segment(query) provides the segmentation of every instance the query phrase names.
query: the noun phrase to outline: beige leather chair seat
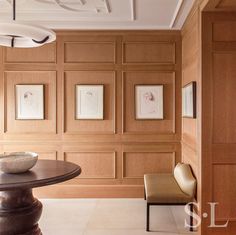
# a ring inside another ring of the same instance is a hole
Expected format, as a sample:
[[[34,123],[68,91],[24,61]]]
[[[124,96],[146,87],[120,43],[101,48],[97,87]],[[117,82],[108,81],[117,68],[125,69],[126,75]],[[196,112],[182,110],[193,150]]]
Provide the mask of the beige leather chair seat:
[[[146,231],[149,231],[149,222],[150,206],[157,205],[185,205],[189,203],[190,209],[191,212],[193,212],[193,204],[190,203],[194,201],[196,190],[196,180],[193,175],[191,169],[190,165],[178,163],[174,170],[174,174],[148,174],[144,175],[145,197],[147,201],[147,218]],[[193,218],[194,217],[190,216],[190,231],[193,231],[192,227],[193,223]]]
[[[186,194],[181,190],[173,175],[171,174],[148,174],[144,176],[144,181],[145,187],[146,199],[148,203],[172,204],[187,203],[193,201],[193,197]]]

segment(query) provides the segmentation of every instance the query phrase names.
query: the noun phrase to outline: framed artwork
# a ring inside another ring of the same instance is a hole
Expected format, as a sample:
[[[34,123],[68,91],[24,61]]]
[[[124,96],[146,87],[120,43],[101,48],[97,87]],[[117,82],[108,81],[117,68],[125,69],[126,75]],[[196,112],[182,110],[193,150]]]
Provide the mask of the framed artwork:
[[[22,84],[18,85],[15,85],[15,93],[16,113],[16,119],[19,120],[40,120],[44,119],[44,85],[40,85],[30,84],[28,85]]]
[[[164,100],[163,96],[163,92],[164,86],[162,85],[135,85],[135,118],[138,119],[164,119],[163,100]]]
[[[196,118],[196,82],[191,82],[182,88],[182,116],[185,117],[192,118]]]
[[[75,109],[76,116],[75,118],[80,120],[81,119],[103,119],[104,117],[104,112],[103,108],[104,104],[104,85],[76,85],[76,103],[75,101],[76,107],[76,111]]]

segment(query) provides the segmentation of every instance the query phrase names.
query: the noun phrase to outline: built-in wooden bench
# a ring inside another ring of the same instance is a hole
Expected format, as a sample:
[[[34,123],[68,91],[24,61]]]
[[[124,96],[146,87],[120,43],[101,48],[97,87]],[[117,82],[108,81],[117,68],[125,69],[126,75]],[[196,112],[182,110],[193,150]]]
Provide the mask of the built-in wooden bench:
[[[189,203],[194,201],[195,194],[196,190],[196,180],[193,175],[190,166],[187,164],[178,163],[174,170],[174,174],[148,174],[144,175],[145,197],[147,204],[147,210],[146,231],[150,231],[149,230],[150,206],[157,205],[185,205]],[[193,219],[190,215],[190,231],[192,231]],[[193,212],[193,204],[190,204],[190,211]]]

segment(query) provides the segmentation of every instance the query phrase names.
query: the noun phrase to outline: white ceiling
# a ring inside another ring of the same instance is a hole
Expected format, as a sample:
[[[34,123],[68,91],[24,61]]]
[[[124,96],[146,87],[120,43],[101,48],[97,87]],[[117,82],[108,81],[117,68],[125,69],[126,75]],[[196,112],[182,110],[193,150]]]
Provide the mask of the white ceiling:
[[[54,29],[180,29],[182,26],[195,0],[16,0],[17,9],[16,18],[19,21],[23,21],[42,25]],[[0,22],[7,21],[12,19],[12,0],[0,0]]]

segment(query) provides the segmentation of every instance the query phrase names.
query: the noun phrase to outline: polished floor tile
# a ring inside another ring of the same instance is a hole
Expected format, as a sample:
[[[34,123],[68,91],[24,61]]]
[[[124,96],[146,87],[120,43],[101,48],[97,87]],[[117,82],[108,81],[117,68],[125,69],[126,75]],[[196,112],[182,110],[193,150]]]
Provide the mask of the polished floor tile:
[[[185,215],[184,208],[182,207],[155,206],[151,207],[150,233],[145,232],[146,214],[146,204],[144,200],[140,199],[54,199],[45,199],[40,201],[42,201],[44,206],[43,213],[40,222],[40,227],[44,235],[148,235],[175,235],[190,234],[184,226]]]

